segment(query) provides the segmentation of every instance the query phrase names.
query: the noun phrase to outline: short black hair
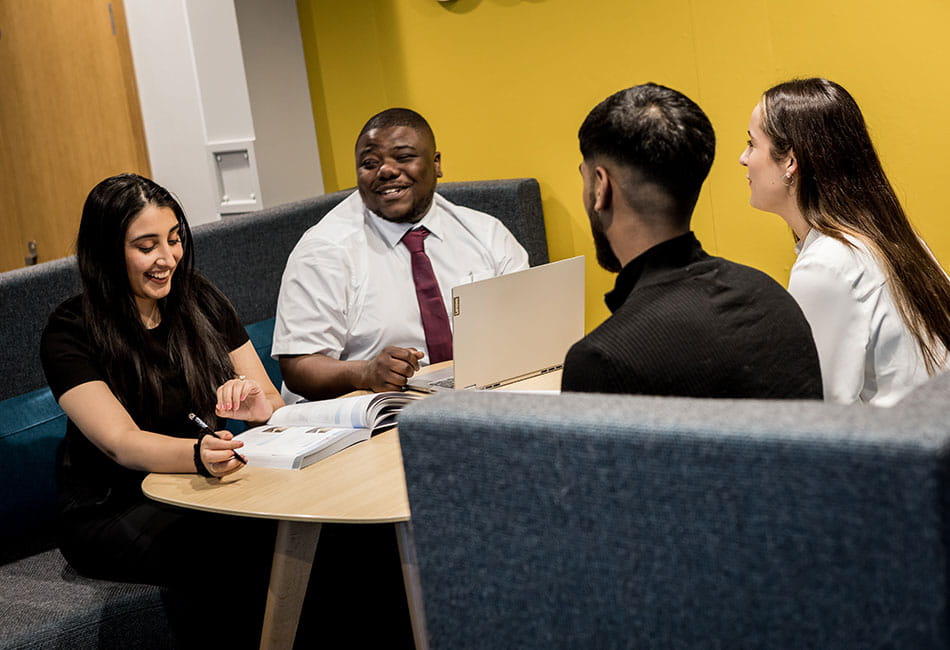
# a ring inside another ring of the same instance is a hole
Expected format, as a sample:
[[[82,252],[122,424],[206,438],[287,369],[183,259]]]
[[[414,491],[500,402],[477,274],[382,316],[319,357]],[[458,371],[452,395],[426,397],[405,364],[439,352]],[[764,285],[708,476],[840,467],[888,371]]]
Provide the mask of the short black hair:
[[[387,109],[376,114],[369,119],[361,130],[356,140],[358,142],[361,137],[370,130],[382,128],[388,128],[402,126],[411,128],[427,137],[435,151],[435,137],[430,125],[423,116],[411,109],[395,107]]]
[[[658,84],[647,83],[619,91],[605,99],[590,112],[579,129],[580,149],[585,160],[604,157],[630,169],[642,180],[655,185],[666,193],[676,217],[688,221],[699,195],[703,183],[708,174],[715,155],[715,132],[708,118],[698,105],[680,92]],[[635,205],[637,201],[636,187],[623,187],[628,199]]]

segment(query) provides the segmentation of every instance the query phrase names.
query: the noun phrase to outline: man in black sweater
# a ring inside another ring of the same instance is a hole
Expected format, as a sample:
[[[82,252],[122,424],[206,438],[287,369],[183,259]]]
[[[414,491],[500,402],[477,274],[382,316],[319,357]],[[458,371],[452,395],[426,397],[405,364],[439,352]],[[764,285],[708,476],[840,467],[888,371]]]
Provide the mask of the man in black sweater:
[[[612,316],[569,349],[563,369],[562,390],[733,398],[822,398],[822,388],[818,358],[810,328],[796,302],[780,285],[760,271],[706,254],[690,229],[691,215],[714,157],[715,135],[708,118],[694,102],[675,90],[649,83],[614,93],[591,111],[579,130],[585,207],[589,217],[599,263],[607,270],[619,273],[614,289],[605,296]]]

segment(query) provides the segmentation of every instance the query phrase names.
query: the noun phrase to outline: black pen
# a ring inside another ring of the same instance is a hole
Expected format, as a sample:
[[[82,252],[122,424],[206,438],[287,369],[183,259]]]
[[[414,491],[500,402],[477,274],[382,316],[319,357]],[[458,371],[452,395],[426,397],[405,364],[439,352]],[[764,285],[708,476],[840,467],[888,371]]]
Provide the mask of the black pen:
[[[210,435],[218,439],[222,439],[199,417],[193,413],[189,413],[188,418],[198,426],[206,435]],[[232,450],[233,457],[243,464],[247,463],[246,459],[239,454],[236,450]]]

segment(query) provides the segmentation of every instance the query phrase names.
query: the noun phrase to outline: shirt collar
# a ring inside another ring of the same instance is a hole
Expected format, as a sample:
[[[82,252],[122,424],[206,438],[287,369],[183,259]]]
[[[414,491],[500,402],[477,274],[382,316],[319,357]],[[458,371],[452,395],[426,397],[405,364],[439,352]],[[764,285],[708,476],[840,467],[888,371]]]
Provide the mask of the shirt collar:
[[[428,210],[418,222],[412,223],[395,223],[378,216],[363,204],[364,217],[369,221],[390,248],[396,247],[408,230],[424,226],[429,230],[430,235],[442,240],[443,234],[442,220],[440,211],[435,209],[438,196],[435,194]]]
[[[810,228],[810,229],[804,238],[795,243],[796,254],[799,254],[818,238],[820,234],[815,228]]]
[[[622,306],[634,288],[641,282],[655,273],[662,270],[680,268],[705,256],[702,246],[691,231],[655,245],[632,260],[621,270],[617,277],[614,289],[605,295],[605,302],[612,313]]]

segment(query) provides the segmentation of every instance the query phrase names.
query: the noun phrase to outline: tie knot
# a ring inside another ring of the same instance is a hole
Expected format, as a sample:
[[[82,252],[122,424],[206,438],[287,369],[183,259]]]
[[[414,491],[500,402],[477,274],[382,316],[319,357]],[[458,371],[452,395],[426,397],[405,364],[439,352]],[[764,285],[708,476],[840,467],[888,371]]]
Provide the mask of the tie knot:
[[[402,241],[411,253],[421,252],[424,251],[424,240],[430,232],[424,227],[419,228],[410,230],[404,234]]]

